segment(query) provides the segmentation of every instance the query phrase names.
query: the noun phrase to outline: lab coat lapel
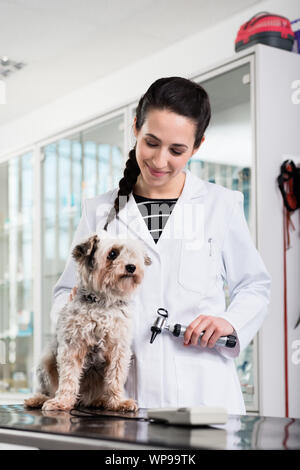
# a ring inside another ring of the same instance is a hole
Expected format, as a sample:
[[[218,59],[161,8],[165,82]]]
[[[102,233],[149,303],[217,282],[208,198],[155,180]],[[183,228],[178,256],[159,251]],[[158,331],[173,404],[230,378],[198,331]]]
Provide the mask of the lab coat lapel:
[[[185,170],[186,178],[182,192],[166,224],[157,244],[158,248],[164,245],[163,240],[184,239],[192,239],[196,236],[196,232],[200,233],[203,229],[204,221],[204,197],[207,191],[205,182],[194,175],[187,169]]]
[[[182,192],[176,203],[172,212],[157,243],[155,243],[142,216],[136,203],[132,193],[131,193],[128,201],[118,213],[118,219],[114,218],[112,222],[108,225],[108,233],[121,235],[125,238],[139,238],[148,246],[146,247],[159,256],[160,247],[164,244],[163,240],[182,239],[190,236],[190,232],[187,229],[187,219],[198,217],[195,208],[195,203],[203,208],[203,197],[207,191],[205,182],[194,175],[187,169],[185,169],[186,178]],[[115,200],[118,190],[112,192],[111,205]]]
[[[117,218],[115,217],[112,221],[107,227],[108,233],[112,233],[112,236],[118,234],[116,235],[124,236],[124,238],[138,238],[142,240],[147,246],[147,248],[153,251],[158,254],[158,250],[156,245],[150,232],[142,216],[136,203],[132,193],[131,193],[128,201],[124,206],[119,212]],[[117,195],[117,190],[112,193],[112,205]]]

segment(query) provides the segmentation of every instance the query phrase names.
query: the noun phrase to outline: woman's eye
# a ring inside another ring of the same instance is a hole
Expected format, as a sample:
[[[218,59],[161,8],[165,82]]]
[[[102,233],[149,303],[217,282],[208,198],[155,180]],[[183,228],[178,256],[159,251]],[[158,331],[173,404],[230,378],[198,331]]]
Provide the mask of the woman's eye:
[[[156,147],[157,145],[158,144],[153,144],[149,142],[146,142],[149,147]],[[172,150],[173,154],[176,155],[181,155],[181,152],[178,152],[173,149]]]

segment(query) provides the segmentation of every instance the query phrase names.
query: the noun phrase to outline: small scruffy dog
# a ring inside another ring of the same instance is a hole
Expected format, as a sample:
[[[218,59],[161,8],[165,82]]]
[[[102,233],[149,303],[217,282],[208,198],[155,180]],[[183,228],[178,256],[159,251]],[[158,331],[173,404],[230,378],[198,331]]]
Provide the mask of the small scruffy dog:
[[[38,368],[38,374],[40,389],[38,394],[24,401],[26,408],[41,408],[45,410],[69,410],[76,405],[95,407],[102,407],[112,410],[135,411],[139,408],[133,399],[124,399],[123,392],[129,369],[131,354],[131,319],[129,304],[130,296],[143,279],[144,273],[144,265],[151,265],[151,260],[147,255],[141,242],[131,239],[109,238],[107,232],[102,231],[99,235],[95,234],[73,248],[72,255],[77,263],[79,278],[78,289],[73,299],[64,306],[58,317],[54,341],[44,355]]]

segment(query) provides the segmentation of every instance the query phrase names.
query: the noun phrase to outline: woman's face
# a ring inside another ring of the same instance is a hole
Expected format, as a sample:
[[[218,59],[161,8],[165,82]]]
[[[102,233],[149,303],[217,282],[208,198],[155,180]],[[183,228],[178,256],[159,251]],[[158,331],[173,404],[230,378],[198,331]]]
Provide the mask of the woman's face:
[[[175,180],[181,173],[187,162],[198,149],[194,147],[196,125],[188,118],[166,110],[150,110],[142,127],[138,132],[135,126],[136,120],[135,117],[133,127],[135,136],[137,140],[136,147],[136,157],[141,173],[143,183],[146,187],[155,189],[163,186],[170,187]]]

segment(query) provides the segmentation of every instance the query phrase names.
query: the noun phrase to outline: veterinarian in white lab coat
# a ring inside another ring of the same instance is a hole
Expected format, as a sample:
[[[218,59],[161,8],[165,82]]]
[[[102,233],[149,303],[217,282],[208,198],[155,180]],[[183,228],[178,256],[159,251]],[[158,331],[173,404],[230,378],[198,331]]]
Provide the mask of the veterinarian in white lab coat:
[[[145,275],[132,300],[132,313],[134,321],[132,349],[133,354],[126,389],[129,396],[136,399],[140,407],[196,406],[203,405],[224,406],[230,414],[245,414],[244,402],[234,360],[256,334],[268,311],[271,279],[250,235],[243,211],[243,194],[200,179],[184,167],[199,147],[210,116],[207,96],[201,87],[186,79],[174,77],[155,82],[140,101],[134,123],[134,130],[137,142],[128,159],[124,176],[126,181],[132,179],[127,192],[129,201],[119,209],[118,217],[111,218],[106,228],[111,237],[124,234],[142,239],[152,264],[145,267]],[[81,219],[71,248],[94,232],[103,229],[122,183],[120,187],[83,202]],[[130,186],[134,188],[134,193],[149,198],[177,198],[177,202],[156,244],[141,214],[131,191]],[[70,255],[65,270],[55,286],[51,317],[54,325],[59,311],[69,298],[71,289],[77,284],[75,263]],[[166,308],[169,313],[169,323],[189,325],[185,338],[189,345],[184,346],[182,339],[163,332],[150,344],[151,328],[157,316],[157,308]],[[195,140],[195,120],[188,119],[186,108],[181,111],[182,95],[189,88],[200,95],[198,101],[192,95],[190,105],[186,99],[183,106],[203,106],[197,123],[207,114],[205,124],[197,127]],[[237,336],[237,345],[232,349],[214,345],[218,337],[232,333]],[[227,280],[231,303],[226,307],[223,285]],[[203,329],[206,333],[202,346],[195,345]],[[179,106],[172,108],[177,91]],[[151,92],[151,108],[147,108],[147,98]],[[153,169],[160,169],[161,173],[154,174]],[[168,91],[172,96],[172,101],[168,101]]]

